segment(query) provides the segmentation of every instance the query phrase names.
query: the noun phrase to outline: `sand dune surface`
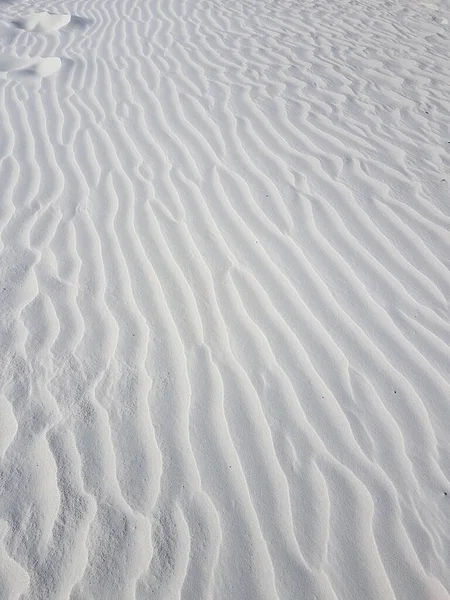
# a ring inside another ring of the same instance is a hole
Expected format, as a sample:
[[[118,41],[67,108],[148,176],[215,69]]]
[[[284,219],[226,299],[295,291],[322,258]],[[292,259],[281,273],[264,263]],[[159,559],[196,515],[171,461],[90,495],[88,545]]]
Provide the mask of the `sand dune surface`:
[[[442,600],[450,598],[450,38],[448,1],[273,0],[4,0],[0,10],[0,600]]]

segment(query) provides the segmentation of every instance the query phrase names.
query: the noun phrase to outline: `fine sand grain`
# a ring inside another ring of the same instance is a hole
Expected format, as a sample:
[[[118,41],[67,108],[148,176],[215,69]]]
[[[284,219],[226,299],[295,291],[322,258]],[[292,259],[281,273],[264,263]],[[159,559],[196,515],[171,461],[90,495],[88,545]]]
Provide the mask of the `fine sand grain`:
[[[442,600],[450,598],[450,0],[242,0],[0,0],[0,600]]]

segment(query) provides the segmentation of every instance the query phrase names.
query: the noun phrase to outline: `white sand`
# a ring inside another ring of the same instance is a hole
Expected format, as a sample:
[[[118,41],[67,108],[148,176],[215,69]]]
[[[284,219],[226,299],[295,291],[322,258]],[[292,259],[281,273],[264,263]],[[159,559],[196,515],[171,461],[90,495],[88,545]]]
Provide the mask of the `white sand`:
[[[300,600],[440,600],[450,597],[450,56],[449,0],[429,2],[353,0],[5,0],[0,3],[0,600]]]
[[[30,76],[35,76],[40,78],[49,76],[57,72],[61,66],[61,59],[57,57],[50,57],[44,58],[40,57],[32,58],[12,58],[0,58],[0,77],[3,78],[16,75],[25,77]]]
[[[70,14],[53,14],[45,12],[40,12],[38,13],[30,14],[20,20],[16,21],[17,26],[28,31],[37,31],[47,33],[45,32],[55,31],[65,26],[70,22],[71,16]]]

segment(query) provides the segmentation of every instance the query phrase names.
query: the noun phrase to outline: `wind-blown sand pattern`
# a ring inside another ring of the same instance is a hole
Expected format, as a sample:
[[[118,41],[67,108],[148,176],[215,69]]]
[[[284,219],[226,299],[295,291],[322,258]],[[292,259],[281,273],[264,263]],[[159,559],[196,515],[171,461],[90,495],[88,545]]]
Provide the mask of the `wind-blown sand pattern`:
[[[450,597],[450,271],[450,38],[448,1],[204,0],[23,0],[0,3],[0,260],[1,267],[0,442],[0,598],[7,600],[255,599],[440,600]]]

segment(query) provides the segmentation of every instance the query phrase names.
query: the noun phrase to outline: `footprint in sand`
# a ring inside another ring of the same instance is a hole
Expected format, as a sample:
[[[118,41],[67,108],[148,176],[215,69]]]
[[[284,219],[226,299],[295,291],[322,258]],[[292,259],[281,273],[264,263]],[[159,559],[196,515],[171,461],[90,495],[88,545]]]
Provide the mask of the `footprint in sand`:
[[[13,24],[22,29],[30,31],[45,33],[56,31],[67,25],[71,19],[71,14],[55,14],[44,12],[30,14],[19,20],[14,21]]]
[[[8,76],[12,76],[18,79],[26,79],[27,77],[38,78],[44,78],[54,74],[61,68],[61,59],[57,57],[35,57],[33,58],[0,58],[0,77],[4,78]],[[56,31],[69,24],[71,18],[71,14],[55,14],[44,12],[39,12],[30,14],[20,19],[13,21],[12,24],[21,29],[31,32],[48,33]]]
[[[432,21],[440,25],[446,25],[448,24],[448,20],[446,18],[437,16],[432,17]]]
[[[23,77],[25,78],[31,76],[42,78],[49,76],[57,72],[61,66],[61,59],[57,57],[48,57],[44,58],[38,57],[33,58],[0,58],[0,76],[4,77],[10,74],[17,77]]]

